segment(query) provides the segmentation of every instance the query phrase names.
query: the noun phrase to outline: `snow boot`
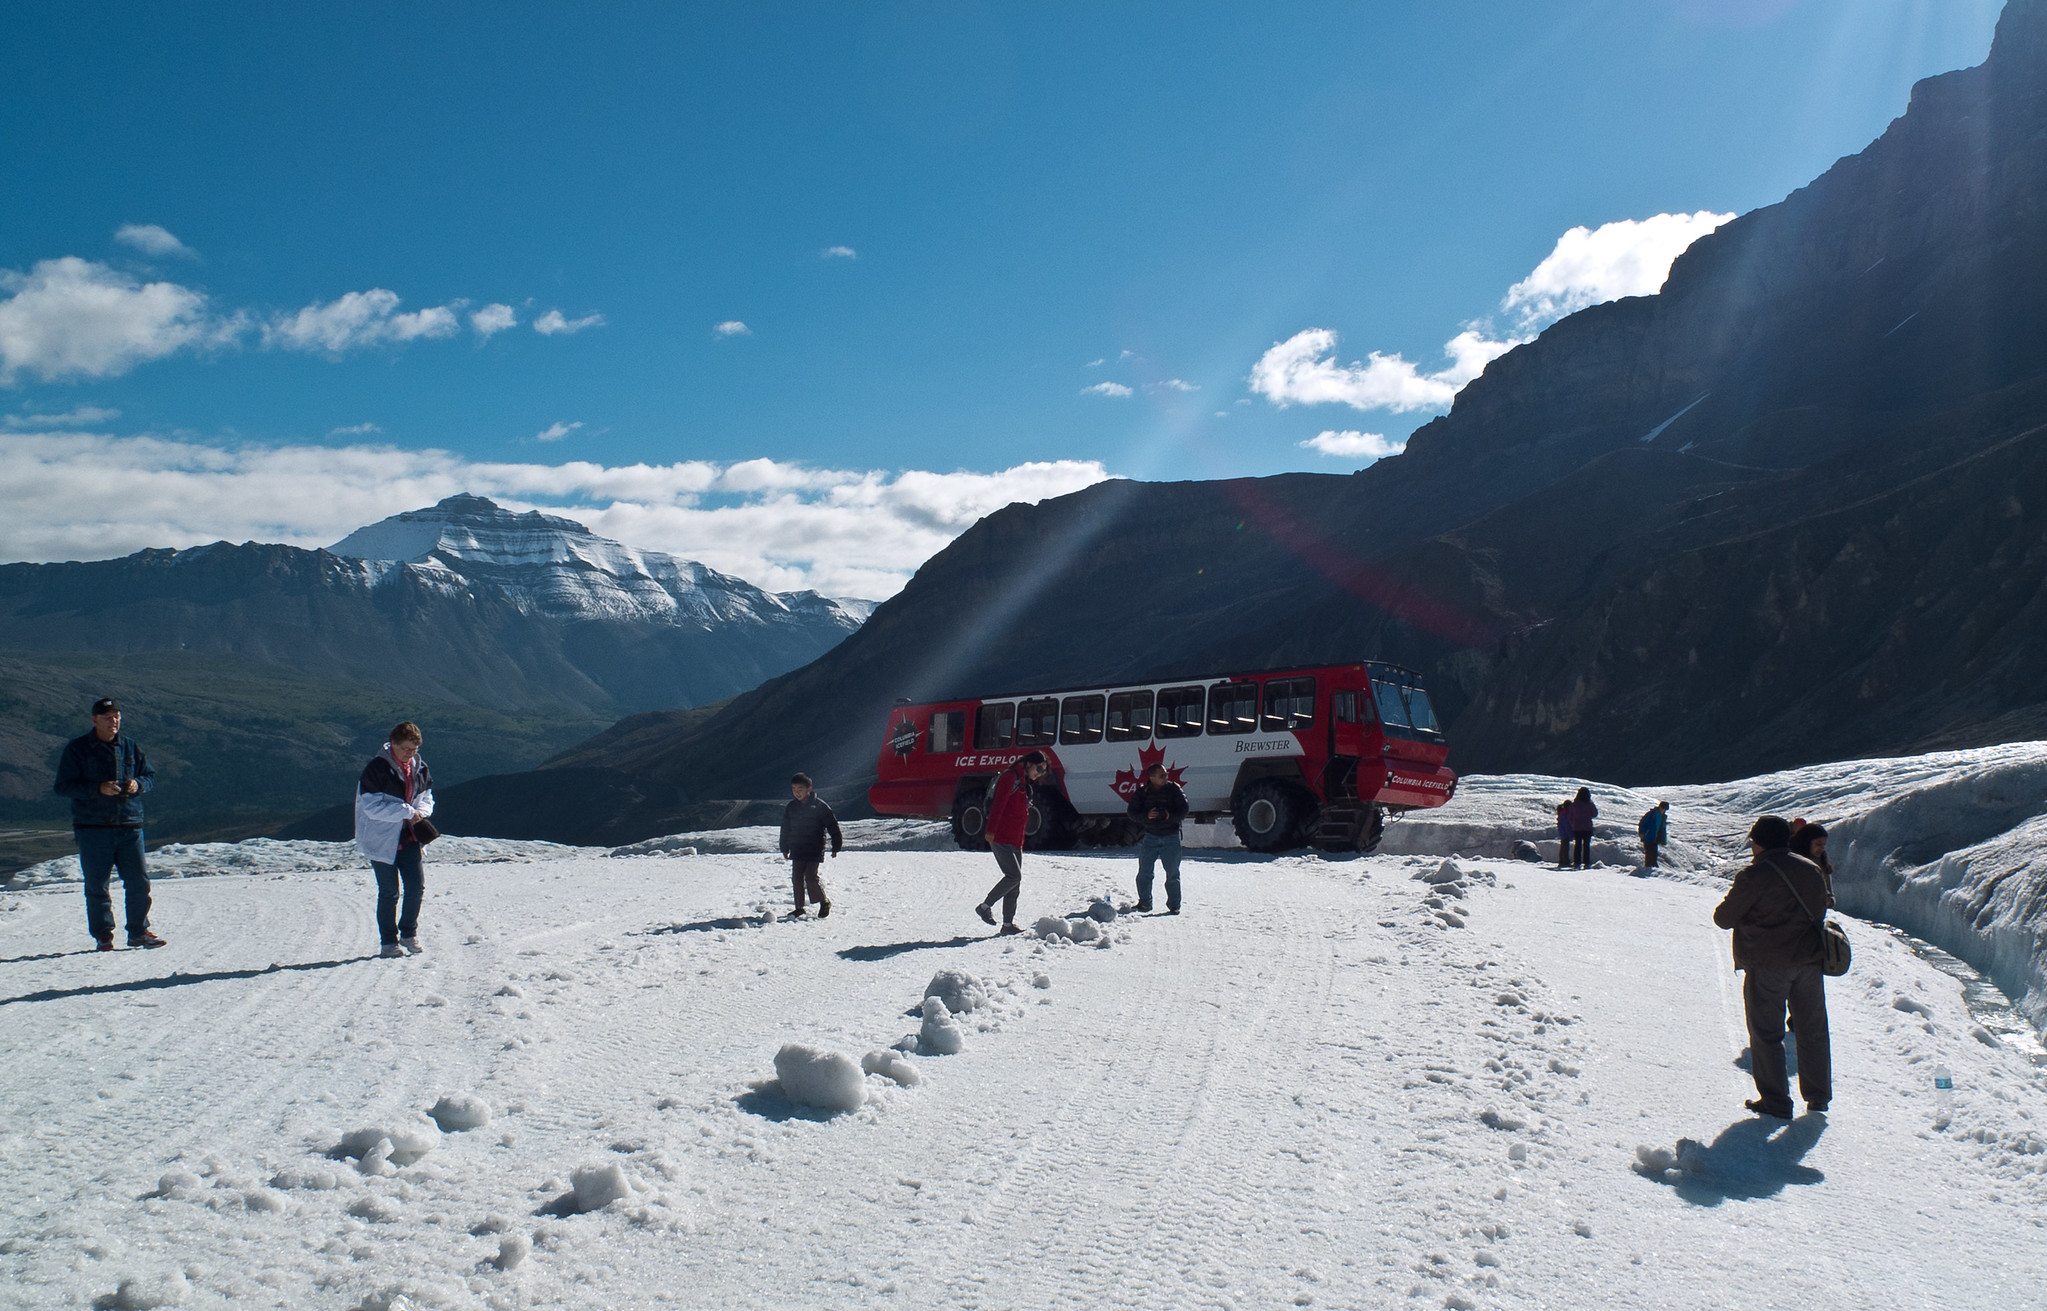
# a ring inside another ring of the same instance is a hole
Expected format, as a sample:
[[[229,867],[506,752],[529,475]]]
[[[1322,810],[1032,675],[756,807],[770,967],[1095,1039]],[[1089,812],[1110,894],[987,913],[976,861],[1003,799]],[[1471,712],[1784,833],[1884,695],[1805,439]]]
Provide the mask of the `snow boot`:
[[[818,903],[818,918],[828,918],[831,912],[832,904],[829,900],[823,900]]]
[[[162,947],[167,945],[167,941],[150,931],[145,929],[140,935],[131,934],[127,940],[129,948],[141,948],[150,949]]]
[[[400,937],[399,946],[409,955],[416,955],[423,954],[423,949],[416,936]]]
[[[1022,931],[1018,926],[1013,923],[1006,923],[1001,925],[998,931],[998,936],[1019,935]]]
[[[1134,906],[1134,910],[1138,912],[1151,912],[1154,906],[1148,901],[1140,901]]]
[[[398,943],[383,943],[379,953],[380,958],[389,959],[405,958],[406,953]]]
[[[984,903],[975,907],[975,911],[978,916],[991,926],[995,925],[996,921],[991,908],[988,904]]]

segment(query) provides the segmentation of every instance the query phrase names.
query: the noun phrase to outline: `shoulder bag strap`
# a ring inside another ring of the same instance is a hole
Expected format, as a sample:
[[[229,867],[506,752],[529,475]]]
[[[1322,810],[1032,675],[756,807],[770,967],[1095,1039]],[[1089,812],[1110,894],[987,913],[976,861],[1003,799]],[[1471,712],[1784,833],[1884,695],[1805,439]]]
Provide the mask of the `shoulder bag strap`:
[[[1787,888],[1792,894],[1802,910],[1816,927],[1825,928],[1821,920],[1814,916],[1803,900],[1785,871],[1767,854],[1764,858],[1769,863],[1773,871],[1777,872]]]

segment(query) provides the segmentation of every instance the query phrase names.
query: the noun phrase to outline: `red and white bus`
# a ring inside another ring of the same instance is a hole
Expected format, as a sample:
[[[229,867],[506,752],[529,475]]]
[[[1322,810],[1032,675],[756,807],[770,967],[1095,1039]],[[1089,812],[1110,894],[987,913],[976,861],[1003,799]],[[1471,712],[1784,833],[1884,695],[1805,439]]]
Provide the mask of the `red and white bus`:
[[[890,713],[869,802],[880,815],[950,818],[956,842],[968,849],[985,848],[986,794],[994,778],[1028,750],[1042,750],[1052,766],[1030,816],[1027,846],[1040,849],[1133,844],[1142,832],[1126,813],[1127,800],[1150,764],[1160,763],[1187,794],[1192,820],[1232,818],[1238,838],[1249,849],[1271,852],[1309,845],[1328,850],[1373,850],[1389,815],[1443,805],[1454,795],[1457,777],[1445,764],[1448,750],[1427,694],[1412,670],[1372,662],[924,703],[899,702]]]

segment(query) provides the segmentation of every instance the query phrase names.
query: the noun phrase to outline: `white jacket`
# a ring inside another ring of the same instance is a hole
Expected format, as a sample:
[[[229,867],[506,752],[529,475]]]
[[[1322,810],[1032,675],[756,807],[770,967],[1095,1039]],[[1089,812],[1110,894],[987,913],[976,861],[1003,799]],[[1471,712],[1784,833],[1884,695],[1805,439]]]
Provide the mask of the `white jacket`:
[[[408,804],[400,798],[381,792],[365,791],[359,781],[355,805],[355,842],[359,851],[373,862],[389,864],[395,861],[404,824],[413,819],[430,817],[435,809],[431,788],[416,792],[413,802]],[[387,742],[381,755],[396,771],[402,772]],[[426,776],[423,759],[415,756],[414,767]]]

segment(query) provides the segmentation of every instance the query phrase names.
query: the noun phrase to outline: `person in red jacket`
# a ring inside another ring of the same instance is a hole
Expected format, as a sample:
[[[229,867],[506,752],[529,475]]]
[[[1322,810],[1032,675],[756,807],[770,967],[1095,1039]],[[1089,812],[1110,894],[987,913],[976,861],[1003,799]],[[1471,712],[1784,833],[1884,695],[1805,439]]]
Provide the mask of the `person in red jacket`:
[[[1005,935],[1021,932],[1014,922],[1022,876],[1021,855],[1025,840],[1029,806],[1033,787],[1049,772],[1044,754],[1034,749],[1017,760],[993,785],[986,828],[988,841],[1003,876],[976,908],[976,913],[991,926],[996,923],[991,907],[999,898],[1003,903],[1003,917],[999,932]]]

